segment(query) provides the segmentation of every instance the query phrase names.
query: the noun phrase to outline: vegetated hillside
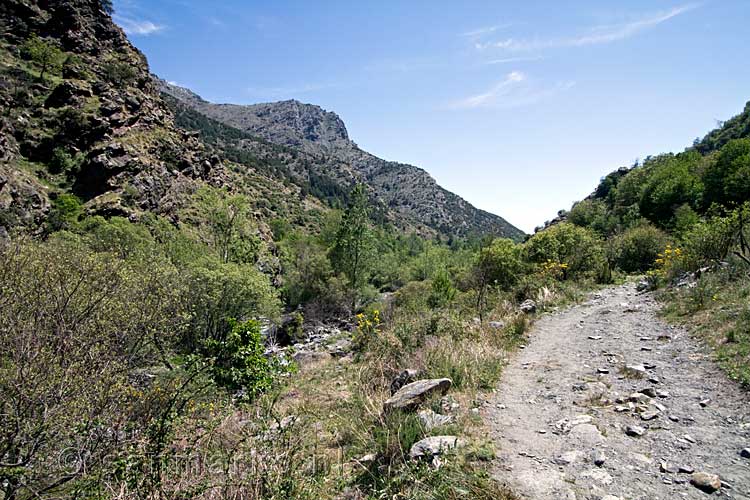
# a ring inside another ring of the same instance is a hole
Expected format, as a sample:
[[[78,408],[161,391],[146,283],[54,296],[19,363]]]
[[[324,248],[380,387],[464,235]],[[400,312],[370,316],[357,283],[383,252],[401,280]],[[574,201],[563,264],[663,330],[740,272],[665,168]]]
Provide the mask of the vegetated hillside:
[[[349,137],[344,123],[336,114],[310,104],[304,104],[294,100],[245,106],[229,104],[215,104],[208,102],[189,90],[160,81],[162,90],[203,115],[267,141],[306,154],[305,160],[299,164],[304,168],[292,172],[294,176],[312,184],[314,182],[345,187],[352,182],[362,182],[368,186],[374,199],[394,213],[393,219],[424,234],[434,231],[444,235],[462,236],[488,234],[520,239],[524,234],[502,218],[476,208],[458,196],[440,187],[428,173],[414,166],[386,161],[360,149]],[[246,140],[238,148],[253,148]]]
[[[567,220],[578,225],[592,227],[605,236],[622,233],[629,228],[647,222],[664,231],[680,235],[702,217],[737,207],[750,200],[750,101],[742,113],[728,120],[681,153],[670,153],[646,157],[644,161],[631,167],[622,167],[605,176],[591,195],[573,206],[570,212],[561,211],[555,221]]]
[[[209,185],[249,196],[260,222],[283,216],[304,225],[326,208],[315,198],[302,196],[301,188],[276,178],[262,161],[250,166],[226,160],[194,134],[175,126],[173,116],[150,75],[145,57],[133,47],[96,0],[33,2],[9,0],[0,5],[0,102],[4,111],[0,124],[0,227],[4,231],[17,226],[40,228],[51,218],[59,218],[62,212],[82,209],[89,213],[124,216],[135,220],[150,212],[175,218],[196,190]]]

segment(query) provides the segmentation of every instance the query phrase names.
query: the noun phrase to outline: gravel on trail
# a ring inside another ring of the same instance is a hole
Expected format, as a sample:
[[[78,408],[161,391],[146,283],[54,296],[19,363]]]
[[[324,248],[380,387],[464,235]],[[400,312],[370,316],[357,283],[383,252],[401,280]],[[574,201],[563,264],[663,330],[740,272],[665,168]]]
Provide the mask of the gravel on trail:
[[[481,410],[499,452],[493,475],[527,499],[640,500],[719,498],[750,499],[750,460],[742,452],[750,447],[750,393],[742,390],[716,367],[707,348],[678,327],[667,325],[656,317],[658,306],[651,293],[638,293],[631,284],[609,288],[591,295],[587,302],[542,317],[530,332],[528,345],[514,356],[505,370],[500,385]]]

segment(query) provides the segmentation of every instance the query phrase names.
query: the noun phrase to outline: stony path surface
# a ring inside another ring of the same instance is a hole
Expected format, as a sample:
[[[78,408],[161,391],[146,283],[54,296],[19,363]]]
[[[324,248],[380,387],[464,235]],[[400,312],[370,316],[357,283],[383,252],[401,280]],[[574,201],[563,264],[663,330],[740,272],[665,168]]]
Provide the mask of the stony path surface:
[[[723,486],[709,497],[750,499],[750,458],[742,457],[742,450],[750,447],[750,395],[728,380],[710,360],[703,347],[680,328],[667,325],[654,317],[658,306],[649,294],[637,294],[632,284],[597,292],[585,303],[540,319],[530,334],[529,345],[517,354],[506,369],[500,386],[481,411],[492,430],[498,451],[496,476],[526,498],[587,500],[705,498],[710,496],[691,484],[691,470],[719,475]]]

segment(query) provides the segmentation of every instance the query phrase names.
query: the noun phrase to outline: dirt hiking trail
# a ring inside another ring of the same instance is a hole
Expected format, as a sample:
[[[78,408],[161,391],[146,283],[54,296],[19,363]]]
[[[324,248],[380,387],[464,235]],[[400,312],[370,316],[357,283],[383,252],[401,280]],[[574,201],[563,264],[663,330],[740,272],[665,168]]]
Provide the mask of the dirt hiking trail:
[[[514,356],[504,373],[501,384],[482,411],[498,450],[496,477],[527,499],[624,500],[716,498],[750,499],[750,400],[750,395],[731,382],[712,362],[706,348],[680,328],[668,325],[656,318],[657,305],[651,294],[638,294],[632,284],[606,289],[590,296],[587,302],[541,318],[530,333],[529,345]]]

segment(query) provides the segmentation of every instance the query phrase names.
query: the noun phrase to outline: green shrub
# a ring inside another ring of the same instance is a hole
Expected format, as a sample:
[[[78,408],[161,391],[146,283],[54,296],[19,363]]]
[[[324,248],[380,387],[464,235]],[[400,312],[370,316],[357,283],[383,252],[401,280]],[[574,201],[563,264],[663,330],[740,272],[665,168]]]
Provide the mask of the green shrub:
[[[524,270],[524,264],[521,258],[521,247],[511,240],[503,238],[494,239],[491,244],[480,251],[476,265],[476,271],[482,284],[493,285],[505,290],[511,289],[521,276]]]
[[[447,272],[442,270],[432,281],[430,294],[427,300],[428,305],[433,309],[441,308],[453,301],[456,295],[456,290]]]
[[[637,226],[629,229],[614,239],[612,243],[612,252],[616,266],[626,273],[644,272],[652,267],[659,255],[670,241],[668,235],[651,224],[645,222]]]
[[[709,263],[717,263],[726,259],[735,241],[735,220],[731,217],[721,217],[717,216],[694,225],[683,237],[683,243],[688,267],[693,270]]]
[[[73,228],[78,222],[83,212],[83,205],[81,201],[77,196],[70,194],[61,194],[53,201],[51,210],[48,216],[48,231],[56,231]]]
[[[723,146],[715,162],[709,164],[704,174],[704,182],[706,187],[705,200],[705,205],[709,206],[713,203],[726,204],[738,204],[750,200],[750,138],[731,140]]]
[[[541,265],[551,262],[555,264],[566,264],[566,277],[597,277],[605,265],[603,243],[593,230],[568,223],[560,223],[537,233],[524,244],[524,253],[530,262]]]
[[[578,226],[591,228],[599,234],[604,236],[612,232],[616,222],[609,212],[607,205],[603,201],[596,199],[586,199],[577,203],[573,206],[568,214],[568,221]]]
[[[264,354],[265,349],[260,330],[260,323],[255,320],[248,320],[242,323],[230,318],[229,323],[230,331],[223,340],[210,339],[205,343],[206,354],[211,358],[211,372],[215,382],[231,391],[243,391],[245,399],[251,400],[271,387],[277,374],[285,370],[276,358],[267,358]]]
[[[64,59],[64,53],[55,45],[42,39],[33,33],[30,38],[22,45],[21,50],[22,56],[34,62],[40,69],[40,79],[44,80],[46,73],[58,74]]]
[[[134,66],[127,62],[114,60],[110,60],[102,65],[102,69],[104,78],[111,83],[118,86],[127,86],[134,82],[134,81],[137,76],[137,72]]]

